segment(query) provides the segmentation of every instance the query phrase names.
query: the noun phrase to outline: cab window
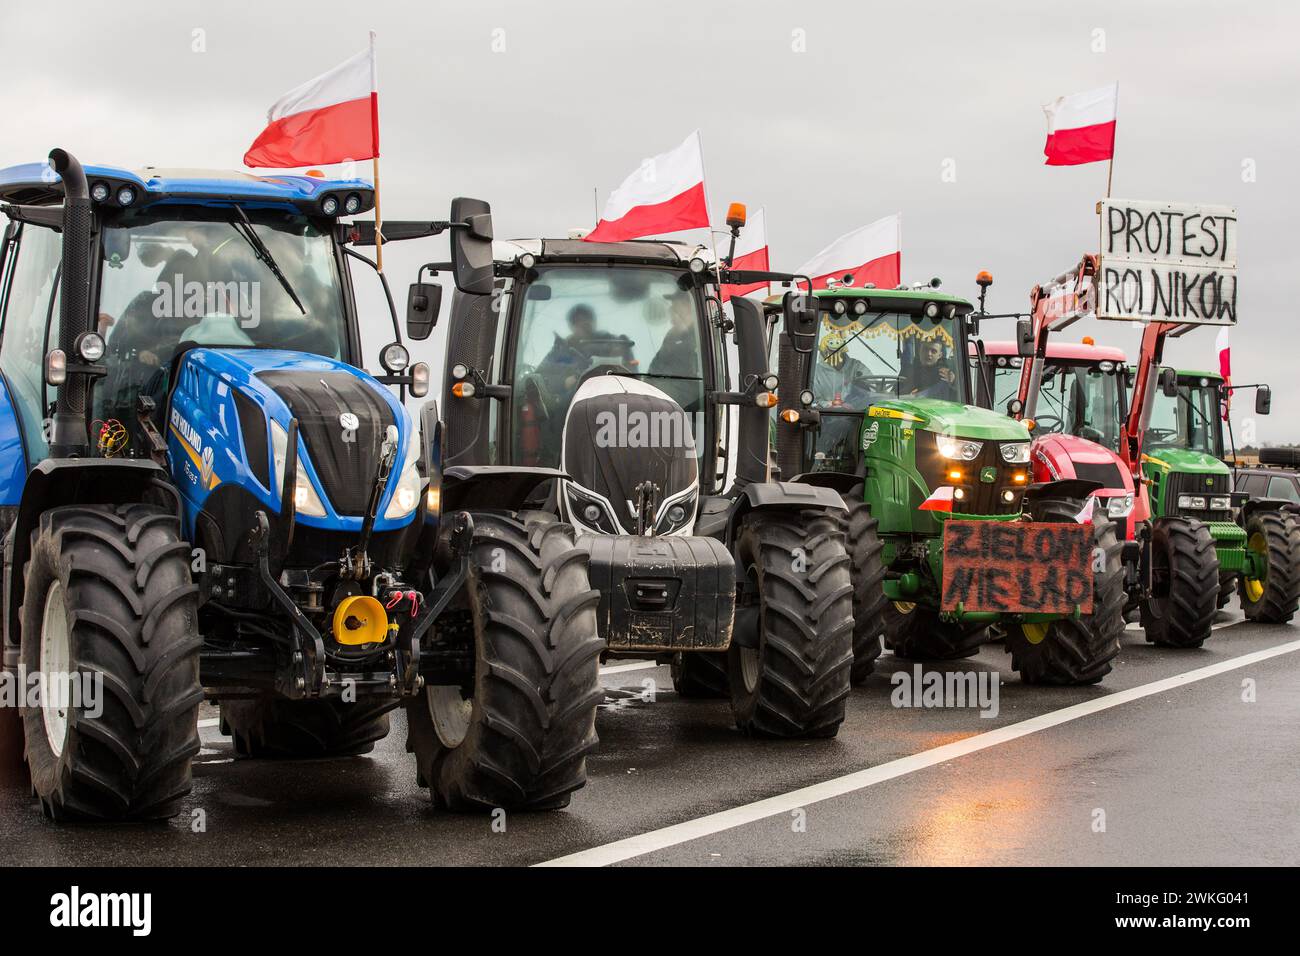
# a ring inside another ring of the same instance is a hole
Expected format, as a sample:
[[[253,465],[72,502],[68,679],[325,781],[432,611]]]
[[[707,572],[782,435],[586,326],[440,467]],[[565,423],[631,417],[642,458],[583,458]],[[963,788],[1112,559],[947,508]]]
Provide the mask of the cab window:
[[[29,464],[48,457],[47,411],[56,394],[44,383],[44,359],[48,348],[57,347],[59,334],[59,309],[58,280],[62,248],[61,236],[53,230],[28,223],[23,225],[11,256],[3,308],[2,340],[0,344],[0,366],[9,382],[21,424]]]
[[[1295,483],[1291,478],[1283,476],[1274,476],[1269,479],[1267,497],[1286,500],[1300,503],[1300,495],[1297,491]]]
[[[681,273],[647,267],[552,267],[540,268],[538,276],[523,290],[513,364],[513,462],[526,465],[556,466],[559,462],[564,420],[576,390],[587,376],[610,372],[637,377],[666,393],[697,423],[704,408],[704,353],[701,337],[700,301],[688,277]],[[701,426],[695,425],[697,449],[703,452]]]

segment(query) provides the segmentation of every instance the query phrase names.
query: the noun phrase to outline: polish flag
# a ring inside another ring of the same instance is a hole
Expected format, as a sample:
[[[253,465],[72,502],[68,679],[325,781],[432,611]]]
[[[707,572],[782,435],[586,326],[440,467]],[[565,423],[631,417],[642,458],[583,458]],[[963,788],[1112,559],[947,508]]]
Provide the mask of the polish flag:
[[[940,486],[918,506],[918,510],[925,510],[951,513],[953,509],[953,496],[954,488],[950,486]]]
[[[829,280],[844,281],[846,275],[852,275],[851,286],[859,289],[872,282],[877,288],[894,289],[901,282],[901,214],[895,214],[878,220],[837,239],[802,267],[799,273],[811,277],[814,289],[827,288]]]
[[[620,241],[696,228],[709,228],[709,222],[704,185],[704,175],[700,135],[697,129],[673,150],[647,159],[610,195],[597,226],[585,237],[585,241]]]
[[[748,221],[737,240],[732,266],[735,270],[770,270],[769,253],[764,208],[759,208]],[[745,285],[726,284],[722,286],[721,297],[724,302],[733,296],[744,296],[769,287],[767,282],[759,282]]]
[[[245,166],[262,168],[287,168],[375,158],[379,156],[379,140],[376,67],[373,33],[369,47],[333,69],[291,90],[274,103],[268,112],[268,124],[244,155]]]
[[[1117,83],[1112,85],[1077,94],[1062,96],[1043,106],[1048,122],[1048,134],[1044,150],[1047,165],[1065,166],[1090,163],[1113,158],[1117,107]]]

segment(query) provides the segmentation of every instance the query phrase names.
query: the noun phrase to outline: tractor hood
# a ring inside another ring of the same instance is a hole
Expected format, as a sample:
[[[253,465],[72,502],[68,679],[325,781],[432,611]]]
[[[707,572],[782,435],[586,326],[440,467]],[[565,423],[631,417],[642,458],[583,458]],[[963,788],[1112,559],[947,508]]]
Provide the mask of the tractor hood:
[[[1229,473],[1229,467],[1215,456],[1203,452],[1182,448],[1165,447],[1144,451],[1143,457],[1148,466],[1184,473],[1225,474]]]
[[[1001,441],[1027,441],[1031,438],[1028,429],[1021,423],[997,412],[946,400],[929,398],[911,398],[876,402],[867,411],[868,418],[890,418],[914,421],[917,428],[956,437]]]
[[[1084,438],[1068,434],[1050,433],[1037,436],[1031,448],[1031,456],[1036,480],[1040,481],[1076,478],[1100,483],[1102,487],[1096,492],[1103,497],[1133,493],[1132,477],[1121,458],[1108,448]]]
[[[262,349],[194,348],[181,357],[168,409],[167,437],[174,478],[188,501],[198,508],[217,489],[229,493],[233,484],[278,515],[290,422],[298,420],[298,473],[293,483],[298,522],[323,529],[353,531],[361,528],[390,426],[396,428],[399,440],[392,473],[379,506],[375,530],[391,530],[409,524],[417,509],[398,507],[412,501],[409,486],[395,503],[399,488],[418,480],[416,464],[418,446],[408,415],[388,389],[365,372],[331,358],[296,352]]]

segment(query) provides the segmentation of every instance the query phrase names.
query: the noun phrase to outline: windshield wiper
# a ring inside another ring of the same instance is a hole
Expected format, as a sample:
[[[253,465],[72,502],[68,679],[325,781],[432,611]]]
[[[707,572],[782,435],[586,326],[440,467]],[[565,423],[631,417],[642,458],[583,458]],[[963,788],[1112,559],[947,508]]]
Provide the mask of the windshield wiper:
[[[290,283],[269,250],[255,230],[242,207],[235,205],[234,209],[240,221],[231,220],[231,225],[245,240],[253,250],[258,260],[264,263],[302,314],[306,316],[306,310]]]

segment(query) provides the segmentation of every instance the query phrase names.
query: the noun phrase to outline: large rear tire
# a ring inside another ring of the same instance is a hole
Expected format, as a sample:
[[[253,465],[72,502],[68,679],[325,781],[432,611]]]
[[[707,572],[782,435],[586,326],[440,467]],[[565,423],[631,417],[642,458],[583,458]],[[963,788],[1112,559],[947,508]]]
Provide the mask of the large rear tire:
[[[1247,549],[1264,556],[1265,574],[1262,580],[1241,575],[1240,591],[1242,608],[1247,620],[1263,623],[1285,623],[1291,620],[1300,604],[1300,525],[1293,514],[1279,510],[1253,512],[1246,523]]]
[[[676,654],[670,667],[674,688],[679,695],[685,698],[702,699],[719,699],[729,697],[729,684],[727,670],[727,654],[711,652],[689,652]]]
[[[231,735],[237,754],[260,758],[302,758],[361,755],[374,750],[375,742],[386,737],[389,731],[389,712],[399,704],[395,698],[364,699],[349,703],[338,699],[318,700],[290,700],[268,699],[223,701],[220,709],[223,732]]]
[[[973,626],[940,620],[938,611],[908,602],[885,601],[884,610],[884,642],[894,655],[901,659],[923,661],[942,661],[968,658],[977,653],[981,645],[990,641],[990,629],[985,626]]]
[[[728,653],[729,677],[733,710],[738,728],[747,734],[775,737],[834,737],[843,721],[853,659],[852,583],[840,520],[821,511],[798,512],[755,512],[744,518],[736,545],[738,562],[759,599],[758,647],[747,648],[734,641]]]
[[[600,595],[589,587],[586,552],[575,546],[573,527],[555,521],[524,521],[512,515],[476,513],[467,599],[473,628],[475,668],[471,697],[466,698],[458,687],[431,687],[406,705],[408,728],[407,748],[416,758],[418,782],[431,788],[434,802],[454,811],[529,810],[554,809],[568,805],[571,793],[586,783],[586,756],[596,747],[595,714],[603,695],[598,678],[598,656],[606,646],[597,633],[596,608]]]
[[[1210,636],[1219,594],[1219,563],[1213,539],[1207,526],[1198,520],[1179,516],[1157,518],[1152,524],[1150,545],[1152,578],[1150,591],[1143,600],[1141,619],[1147,641],[1163,647],[1198,648]]]
[[[183,541],[175,514],[149,504],[115,506],[67,506],[45,511],[33,536],[21,612],[21,659],[29,674],[53,675],[67,674],[83,687],[83,699],[44,697],[42,705],[23,709],[25,749],[33,790],[47,816],[55,820],[117,821],[162,819],[175,815],[191,788],[191,761],[200,748],[196,715],[204,694],[199,683],[200,638],[197,620],[197,590],[190,578],[191,545]],[[98,701],[84,696],[87,678],[98,688]]]
[[[885,569],[882,558],[883,546],[878,534],[878,520],[871,516],[870,508],[863,499],[863,486],[859,484],[842,497],[848,510],[845,524],[847,549],[850,559],[850,572],[853,589],[853,664],[851,670],[851,684],[859,685],[875,670],[875,662],[881,654],[886,600],[883,589]]]
[[[1064,618],[1040,624],[1009,622],[1006,628],[1006,647],[1012,656],[1012,665],[1026,684],[1083,685],[1097,683],[1112,670],[1112,662],[1120,650],[1120,642],[1124,629],[1124,571],[1121,557],[1122,545],[1113,522],[1099,511],[1094,514],[1092,526],[1094,554],[1099,549],[1102,555],[1100,568],[1093,571],[1093,612],[1076,619]],[[1035,520],[1073,522],[1083,504],[1076,499],[1040,499],[1035,505]]]

